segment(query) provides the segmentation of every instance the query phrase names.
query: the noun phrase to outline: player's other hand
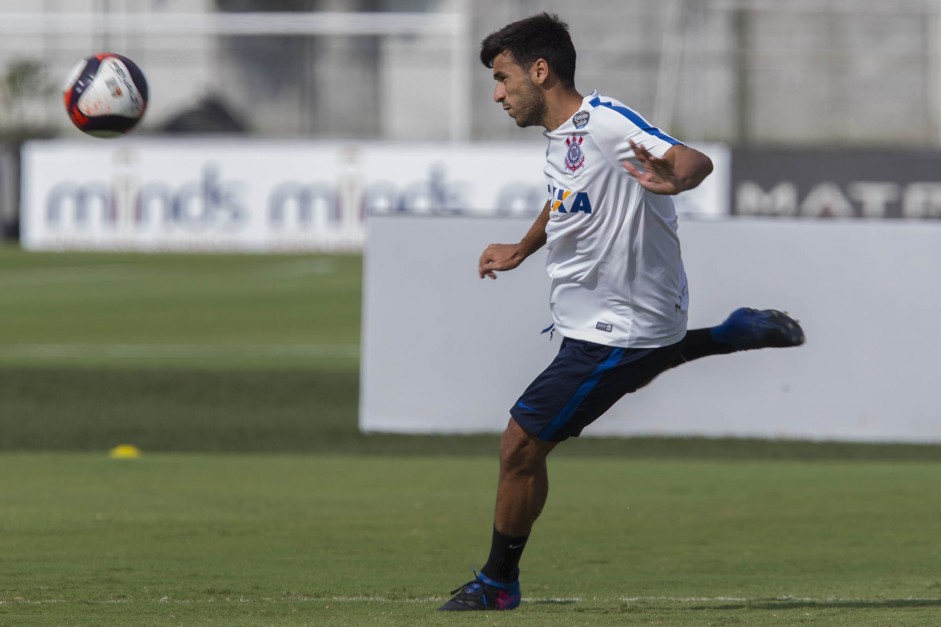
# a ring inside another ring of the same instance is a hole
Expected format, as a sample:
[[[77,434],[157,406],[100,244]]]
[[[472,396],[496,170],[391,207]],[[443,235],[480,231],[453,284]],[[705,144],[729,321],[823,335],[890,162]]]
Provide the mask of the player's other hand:
[[[655,157],[643,146],[629,140],[630,146],[643,169],[639,168],[630,161],[626,160],[622,162],[624,167],[638,182],[644,188],[656,194],[668,195],[677,194],[684,189],[682,183],[677,176],[672,163],[667,159]]]
[[[518,244],[490,244],[480,256],[478,266],[478,271],[480,278],[488,277],[492,279],[497,279],[496,272],[510,270],[515,268],[521,264],[525,257],[522,253]]]

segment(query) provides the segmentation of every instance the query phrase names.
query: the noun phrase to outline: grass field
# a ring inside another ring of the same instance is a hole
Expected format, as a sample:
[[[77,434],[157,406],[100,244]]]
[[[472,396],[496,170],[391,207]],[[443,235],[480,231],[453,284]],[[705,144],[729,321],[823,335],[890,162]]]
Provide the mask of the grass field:
[[[363,436],[356,431],[361,260],[355,256],[181,256],[32,254],[0,249],[0,625],[192,624],[197,625],[517,624],[526,625],[941,625],[941,447],[675,439],[583,439],[562,446],[550,462],[552,493],[523,561],[524,605],[514,614],[463,616],[439,615],[432,610],[485,559],[496,474],[495,437]],[[125,441],[143,448],[141,459],[109,460],[107,450]]]
[[[472,624],[573,625],[630,624],[694,625],[741,624],[936,625],[941,609],[938,537],[940,465],[921,463],[745,462],[563,458],[552,465],[553,495],[524,559],[524,606],[511,617],[444,617],[433,612],[450,588],[470,578],[487,541],[494,478],[494,460],[480,457],[346,456],[155,454],[136,460],[112,460],[87,454],[10,454],[0,457],[4,505],[0,519],[0,552],[3,556],[0,621],[9,625],[82,624]]]

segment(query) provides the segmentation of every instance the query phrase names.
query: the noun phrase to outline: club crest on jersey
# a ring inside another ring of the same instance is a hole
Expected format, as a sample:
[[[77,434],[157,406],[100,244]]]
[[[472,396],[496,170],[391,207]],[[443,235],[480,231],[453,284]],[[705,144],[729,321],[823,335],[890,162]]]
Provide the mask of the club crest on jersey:
[[[583,137],[573,135],[565,140],[567,146],[565,160],[565,168],[573,173],[583,166],[585,161],[585,156],[581,148]]]

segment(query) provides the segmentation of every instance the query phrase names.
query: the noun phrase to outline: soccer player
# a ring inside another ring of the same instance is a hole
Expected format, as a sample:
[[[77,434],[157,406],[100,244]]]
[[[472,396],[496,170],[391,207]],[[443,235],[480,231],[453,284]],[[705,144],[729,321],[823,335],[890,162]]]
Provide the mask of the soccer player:
[[[595,92],[583,97],[574,87],[576,53],[565,24],[556,16],[543,13],[511,24],[483,39],[479,59],[492,70],[496,84],[493,97],[520,127],[543,126],[548,140],[545,170],[550,199],[519,244],[489,244],[479,259],[478,273],[483,279],[514,268],[545,244],[548,248],[547,269],[551,279],[550,306],[555,330],[563,337],[558,354],[515,403],[500,445],[500,468],[490,555],[479,575],[459,588],[441,610],[509,610],[520,605],[519,562],[531,530],[546,501],[548,490],[546,458],[558,443],[576,436],[622,397],[650,383],[659,373],[697,358],[757,348],[799,346],[805,340],[798,322],[776,310],[737,309],[718,327],[687,331],[688,292],[671,196],[695,187],[712,171],[711,159],[659,130],[623,104]]]

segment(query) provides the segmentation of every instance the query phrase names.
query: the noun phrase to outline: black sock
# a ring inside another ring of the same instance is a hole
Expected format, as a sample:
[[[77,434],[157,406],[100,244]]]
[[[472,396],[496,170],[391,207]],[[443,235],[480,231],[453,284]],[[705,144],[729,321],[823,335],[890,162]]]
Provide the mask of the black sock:
[[[691,330],[687,333],[680,354],[672,365],[674,367],[693,360],[708,356],[725,354],[736,352],[736,349],[730,344],[718,341],[713,337],[712,328],[699,329]]]
[[[481,570],[482,574],[491,579],[503,583],[511,583],[518,579],[519,571],[518,566],[529,535],[512,537],[502,534],[494,527],[490,554],[487,562]]]

